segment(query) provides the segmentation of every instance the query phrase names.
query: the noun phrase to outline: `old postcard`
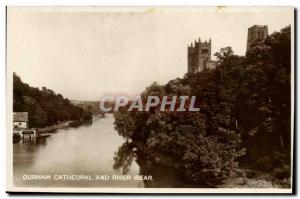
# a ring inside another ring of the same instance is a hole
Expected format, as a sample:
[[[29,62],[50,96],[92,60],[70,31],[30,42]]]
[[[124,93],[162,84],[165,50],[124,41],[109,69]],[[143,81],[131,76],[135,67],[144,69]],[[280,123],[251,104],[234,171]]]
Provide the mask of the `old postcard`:
[[[294,125],[294,8],[290,7],[100,7],[9,7],[7,9],[7,133],[7,192],[158,193],[293,193],[294,182],[293,173]]]

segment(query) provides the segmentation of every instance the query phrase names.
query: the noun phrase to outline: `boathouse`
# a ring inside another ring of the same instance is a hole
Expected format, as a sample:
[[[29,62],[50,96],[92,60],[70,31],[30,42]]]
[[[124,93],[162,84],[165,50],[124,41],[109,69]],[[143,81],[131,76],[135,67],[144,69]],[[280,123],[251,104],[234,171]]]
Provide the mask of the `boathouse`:
[[[26,139],[32,140],[31,139],[37,136],[37,132],[36,129],[29,129],[28,126],[28,112],[14,112],[13,115],[13,133],[14,137],[19,137],[23,139],[23,141]]]

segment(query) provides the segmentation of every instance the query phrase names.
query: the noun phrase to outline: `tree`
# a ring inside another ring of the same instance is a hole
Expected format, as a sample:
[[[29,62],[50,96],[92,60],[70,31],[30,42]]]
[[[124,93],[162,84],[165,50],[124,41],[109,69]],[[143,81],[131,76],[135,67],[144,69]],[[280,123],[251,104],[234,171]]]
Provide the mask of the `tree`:
[[[77,121],[84,120],[92,120],[92,113],[89,111],[85,111],[81,108],[71,104],[69,100],[65,98],[60,94],[55,94],[55,92],[45,87],[40,90],[37,88],[31,87],[27,84],[23,83],[20,77],[15,73],[13,75],[13,112],[29,112],[29,126],[34,128],[57,124],[58,122],[65,121],[73,120]]]
[[[145,89],[141,96],[144,102],[148,96],[169,96],[190,95],[197,96],[195,106],[200,108],[201,112],[172,112],[168,111],[162,112],[154,108],[148,112],[129,112],[125,110],[121,111],[115,113],[115,126],[119,133],[129,140],[133,140],[133,143],[143,143],[143,148],[139,150],[146,150],[149,155],[154,159],[160,159],[160,163],[164,164],[164,157],[172,158],[175,162],[176,168],[187,175],[184,175],[195,183],[203,182],[203,177],[212,181],[222,177],[231,175],[231,171],[237,167],[237,158],[245,153],[240,147],[240,136],[231,130],[228,125],[221,118],[226,117],[230,117],[229,112],[224,115],[223,104],[219,104],[220,100],[218,96],[217,87],[217,75],[216,71],[204,71],[192,75],[190,74],[183,79],[178,78],[169,82],[163,86],[155,83]]]

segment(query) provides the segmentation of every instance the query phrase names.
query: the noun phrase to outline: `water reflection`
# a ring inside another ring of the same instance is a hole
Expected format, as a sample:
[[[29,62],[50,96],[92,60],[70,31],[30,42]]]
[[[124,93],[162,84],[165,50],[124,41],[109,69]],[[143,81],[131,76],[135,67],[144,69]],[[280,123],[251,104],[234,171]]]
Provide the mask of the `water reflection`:
[[[133,152],[133,148],[134,146],[128,142],[126,142],[119,147],[118,151],[115,156],[114,159],[115,162],[114,163],[113,168],[116,169],[122,169],[122,172],[125,176],[129,172],[132,162],[136,156],[137,155]]]
[[[148,188],[170,188],[199,187],[196,185],[190,184],[179,172],[169,167],[157,164],[150,160],[149,156],[142,152],[138,150],[134,142],[129,142],[127,141],[120,147],[114,158],[115,162],[114,165],[114,169],[121,169],[123,174],[130,172],[130,168],[133,162],[137,163],[140,169],[139,175],[147,176],[152,175],[152,180],[144,180],[144,186]],[[207,187],[203,185],[202,187]]]

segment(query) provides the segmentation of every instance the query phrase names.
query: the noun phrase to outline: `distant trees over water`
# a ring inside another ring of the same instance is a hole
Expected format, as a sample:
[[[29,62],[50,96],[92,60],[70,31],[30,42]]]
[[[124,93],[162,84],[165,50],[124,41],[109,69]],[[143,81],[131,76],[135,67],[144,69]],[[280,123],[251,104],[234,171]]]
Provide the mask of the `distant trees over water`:
[[[15,73],[13,75],[13,112],[29,112],[29,127],[43,127],[52,125],[67,121],[79,121],[90,120],[92,117],[92,113],[70,103],[68,99],[63,97],[61,94],[57,94],[53,91],[43,86],[42,89],[32,87],[22,81],[20,77]]]

